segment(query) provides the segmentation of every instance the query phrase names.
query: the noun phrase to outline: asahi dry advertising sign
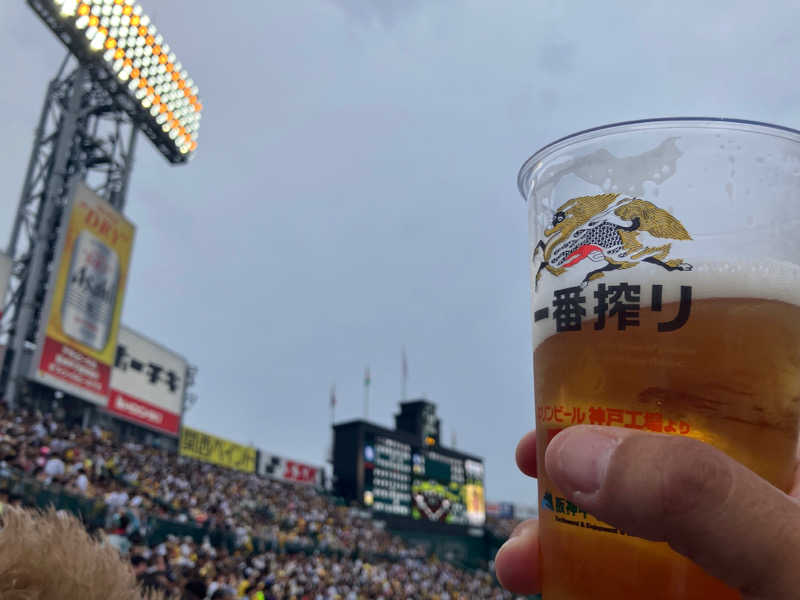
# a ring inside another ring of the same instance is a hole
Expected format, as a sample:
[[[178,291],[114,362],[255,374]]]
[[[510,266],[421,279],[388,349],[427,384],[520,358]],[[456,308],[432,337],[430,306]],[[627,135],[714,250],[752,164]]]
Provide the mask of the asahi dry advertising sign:
[[[83,184],[78,184],[72,202],[65,208],[59,241],[53,265],[47,300],[40,325],[37,353],[32,364],[32,378],[100,405],[106,405],[110,389],[111,367],[114,362],[118,331],[135,230],[134,226],[110,205]]]

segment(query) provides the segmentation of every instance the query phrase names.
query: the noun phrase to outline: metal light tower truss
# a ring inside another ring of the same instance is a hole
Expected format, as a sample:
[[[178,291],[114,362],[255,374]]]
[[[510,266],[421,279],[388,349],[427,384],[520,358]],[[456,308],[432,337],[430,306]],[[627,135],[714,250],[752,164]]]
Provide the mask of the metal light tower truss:
[[[197,87],[136,0],[27,0],[29,5],[70,52],[53,80],[48,85],[7,253],[15,260],[7,298],[0,298],[0,308],[5,308],[0,329],[0,343],[6,341],[6,351],[1,360],[0,389],[4,389],[3,397],[11,407],[17,401],[27,376],[26,352],[32,349],[46,294],[62,214],[76,181],[83,181],[122,213],[134,155],[137,131],[142,131],[171,163],[181,164],[190,159],[196,148],[202,107]]]
[[[28,4],[70,51],[90,71],[92,78],[103,86],[120,109],[126,113],[171,163],[184,163],[191,157],[197,146],[202,107],[197,86],[143,9],[135,0],[28,0]]]
[[[49,84],[40,117],[7,252],[15,260],[3,318],[2,329],[7,345],[0,381],[5,384],[5,399],[10,404],[14,402],[26,375],[24,352],[34,340],[42,309],[62,213],[75,182],[84,181],[119,211],[123,211],[127,186],[131,172],[136,140],[136,125],[113,101],[106,89],[91,77],[87,69],[68,55],[55,77]]]

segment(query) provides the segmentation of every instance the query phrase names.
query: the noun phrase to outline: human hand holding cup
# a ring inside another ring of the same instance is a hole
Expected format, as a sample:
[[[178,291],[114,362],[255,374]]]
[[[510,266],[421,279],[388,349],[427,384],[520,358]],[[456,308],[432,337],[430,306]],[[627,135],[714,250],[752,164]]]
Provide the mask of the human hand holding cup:
[[[533,156],[520,171],[519,186],[528,203],[531,236],[532,308],[540,518],[539,527],[541,583],[546,600],[646,597],[651,600],[739,598],[743,583],[727,580],[678,542],[668,545],[669,514],[681,514],[694,488],[726,490],[737,498],[746,492],[725,483],[749,481],[734,464],[783,497],[790,515],[795,503],[785,494],[793,489],[800,409],[800,266],[800,132],[760,123],[713,119],[663,119],[622,124],[586,131],[551,144]],[[712,535],[724,505],[708,516],[706,540],[722,544],[719,550],[751,565],[747,552]],[[749,513],[753,530],[775,533],[785,527],[754,506]],[[696,470],[678,469],[666,448],[684,458],[697,452]],[[619,478],[608,490],[587,477],[600,472]],[[638,482],[661,481],[662,491],[625,484],[631,476]],[[609,457],[626,467],[620,472],[597,469]],[[591,437],[594,450],[569,453]],[[563,478],[583,469],[584,480]],[[654,513],[652,503],[663,503]]]

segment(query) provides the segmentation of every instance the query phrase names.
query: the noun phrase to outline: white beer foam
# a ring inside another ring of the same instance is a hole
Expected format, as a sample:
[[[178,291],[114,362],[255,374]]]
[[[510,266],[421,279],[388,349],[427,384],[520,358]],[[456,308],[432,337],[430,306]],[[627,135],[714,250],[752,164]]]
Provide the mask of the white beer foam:
[[[681,286],[692,286],[692,300],[716,298],[755,298],[780,301],[800,306],[800,266],[790,262],[767,259],[748,261],[734,261],[718,260],[692,261],[693,270],[689,271],[668,271],[659,266],[647,263],[641,263],[631,269],[621,269],[604,273],[604,277],[591,281],[580,293],[586,299],[582,305],[587,313],[583,316],[584,326],[594,319],[595,293],[601,283],[609,286],[624,283],[640,286],[640,305],[644,311],[650,308],[653,284],[662,285],[662,303],[679,302]],[[538,287],[533,292],[531,319],[533,326],[533,349],[556,332],[552,306],[554,291],[578,285],[586,273],[603,265],[585,260],[557,278],[543,269]],[[543,308],[549,308],[549,318],[534,322],[534,312]],[[533,266],[532,274],[534,278],[539,265],[539,260]]]

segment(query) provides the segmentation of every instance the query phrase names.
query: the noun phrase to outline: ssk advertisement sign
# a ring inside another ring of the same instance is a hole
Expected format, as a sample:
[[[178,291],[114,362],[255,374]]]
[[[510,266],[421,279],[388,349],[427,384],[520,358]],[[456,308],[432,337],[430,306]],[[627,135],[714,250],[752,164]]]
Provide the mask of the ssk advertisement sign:
[[[109,204],[83,184],[78,183],[72,202],[65,208],[46,301],[39,327],[37,351],[32,364],[32,379],[103,406],[107,405],[112,367],[114,361],[120,318],[134,237],[135,227]]]
[[[111,375],[108,412],[132,422],[178,437],[182,410],[187,363],[181,356],[148,339],[123,325],[119,330],[115,359]]]
[[[263,476],[283,481],[320,486],[322,485],[322,468],[261,451],[259,455],[258,473]]]

